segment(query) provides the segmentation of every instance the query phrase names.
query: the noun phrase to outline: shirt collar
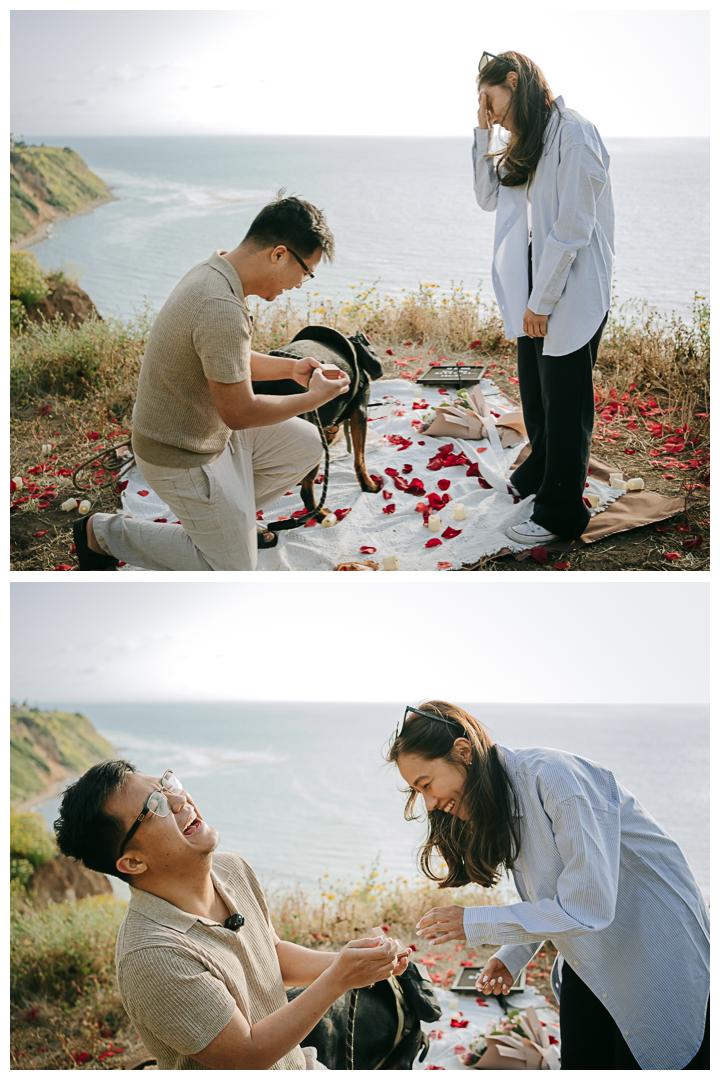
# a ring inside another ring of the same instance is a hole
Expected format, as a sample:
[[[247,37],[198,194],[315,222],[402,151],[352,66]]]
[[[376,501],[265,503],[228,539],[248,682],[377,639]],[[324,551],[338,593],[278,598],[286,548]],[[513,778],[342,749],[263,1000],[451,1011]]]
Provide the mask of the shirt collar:
[[[130,885],[131,905],[133,910],[158,924],[185,934],[198,922],[210,926],[220,924],[192,913],[186,912],[160,897],[145,890]],[[211,870],[211,876],[218,892],[232,913],[237,910],[233,895],[227,890],[228,871],[219,867]]]
[[[226,279],[236,297],[243,302],[247,303],[244,293],[242,283],[236,271],[229,261],[220,254],[220,250],[218,248],[208,260],[208,264],[219,271]]]

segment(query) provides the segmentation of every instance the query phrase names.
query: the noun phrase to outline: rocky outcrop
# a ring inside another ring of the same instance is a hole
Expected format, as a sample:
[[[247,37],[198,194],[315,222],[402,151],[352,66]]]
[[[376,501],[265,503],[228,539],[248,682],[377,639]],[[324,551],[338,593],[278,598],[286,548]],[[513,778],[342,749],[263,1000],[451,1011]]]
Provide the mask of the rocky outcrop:
[[[62,281],[54,286],[52,280],[49,281],[51,293],[37,304],[28,307],[26,318],[30,321],[37,323],[54,320],[56,316],[60,315],[63,321],[77,326],[91,316],[101,318],[87,293],[72,282]]]
[[[89,169],[79,154],[68,147],[27,146],[22,142],[10,142],[10,185],[11,241],[26,239],[38,226],[63,216],[84,211],[113,198],[108,186]]]
[[[112,895],[112,886],[105,875],[87,869],[76,860],[59,855],[40,866],[33,874],[28,884],[28,892],[32,899],[33,907],[37,910],[47,907],[51,903],[73,902],[94,895]]]

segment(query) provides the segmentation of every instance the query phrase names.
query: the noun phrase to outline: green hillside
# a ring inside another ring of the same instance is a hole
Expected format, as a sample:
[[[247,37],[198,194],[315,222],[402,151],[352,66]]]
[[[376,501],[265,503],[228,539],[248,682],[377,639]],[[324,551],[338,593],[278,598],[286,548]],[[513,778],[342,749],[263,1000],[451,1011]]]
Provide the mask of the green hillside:
[[[10,707],[10,768],[11,806],[41,791],[52,780],[83,771],[96,762],[115,755],[115,749],[97,733],[89,720],[81,714],[52,711],[44,712],[23,707]]]
[[[28,146],[11,142],[10,151],[10,196],[11,240],[17,240],[31,231],[40,220],[50,220],[60,212],[72,214],[95,202],[108,200],[111,196],[108,186],[89,169],[78,153],[67,147]]]

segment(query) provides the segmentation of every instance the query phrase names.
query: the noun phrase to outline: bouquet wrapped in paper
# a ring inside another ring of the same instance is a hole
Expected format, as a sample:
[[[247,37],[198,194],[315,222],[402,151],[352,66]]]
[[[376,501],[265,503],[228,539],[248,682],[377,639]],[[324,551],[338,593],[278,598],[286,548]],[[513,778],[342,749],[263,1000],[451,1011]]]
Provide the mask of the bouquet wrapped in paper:
[[[479,387],[475,386],[469,391],[465,389],[458,390],[455,400],[443,405],[435,406],[423,416],[423,433],[443,438],[478,439],[491,438],[490,429],[495,429],[503,448],[511,447],[526,437],[526,431],[521,410],[494,414],[490,409]]]
[[[545,1027],[539,1020],[533,1007],[529,1006],[524,1013],[512,1009],[506,1018],[498,1024],[490,1024],[486,1030],[485,1035],[472,1040],[469,1045],[469,1052],[462,1059],[463,1064],[471,1068],[492,1070],[519,1069],[561,1069],[557,1038],[548,1035]]]

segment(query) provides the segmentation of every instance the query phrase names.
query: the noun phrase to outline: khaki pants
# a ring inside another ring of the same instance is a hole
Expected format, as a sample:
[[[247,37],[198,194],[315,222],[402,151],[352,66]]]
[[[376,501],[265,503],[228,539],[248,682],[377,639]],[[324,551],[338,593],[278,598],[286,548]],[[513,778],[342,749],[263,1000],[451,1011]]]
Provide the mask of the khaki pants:
[[[157,466],[136,458],[137,465],[145,481],[167,504],[182,524],[161,523],[135,518],[128,514],[96,514],[92,520],[97,542],[105,552],[131,565],[158,571],[253,571],[257,563],[257,533],[256,510],[271,504],[299,481],[322,460],[322,447],[319,433],[314,425],[299,418],[291,418],[281,424],[233,432],[224,453],[208,465],[188,469]]]

